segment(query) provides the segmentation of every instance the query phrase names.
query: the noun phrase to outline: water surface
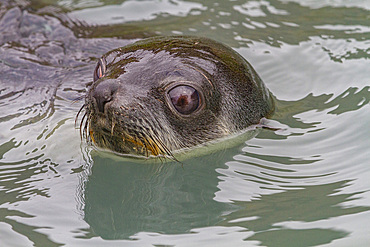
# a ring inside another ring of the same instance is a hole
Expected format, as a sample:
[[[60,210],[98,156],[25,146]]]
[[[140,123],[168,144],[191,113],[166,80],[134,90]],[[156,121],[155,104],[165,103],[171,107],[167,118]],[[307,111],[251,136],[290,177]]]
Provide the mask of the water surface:
[[[274,246],[367,246],[370,242],[370,113],[370,4],[366,1],[300,1],[296,0],[228,1],[121,1],[47,1],[39,0],[20,6],[0,1],[0,199],[0,246]],[[198,157],[189,158],[181,164],[174,162],[140,163],[95,151],[81,140],[74,121],[77,112],[83,103],[85,84],[90,82],[97,58],[110,49],[124,45],[143,37],[175,34],[206,36],[230,45],[250,62],[276,97],[276,114],[266,122],[271,128],[260,129],[257,136],[238,145]]]

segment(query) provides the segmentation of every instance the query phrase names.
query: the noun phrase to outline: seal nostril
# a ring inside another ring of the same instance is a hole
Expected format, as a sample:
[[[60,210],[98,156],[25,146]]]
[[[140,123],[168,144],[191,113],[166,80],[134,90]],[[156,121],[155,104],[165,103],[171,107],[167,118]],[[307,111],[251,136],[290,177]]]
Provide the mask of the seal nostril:
[[[97,85],[93,91],[92,95],[95,99],[97,104],[97,107],[100,112],[104,113],[105,104],[113,100],[115,92],[116,92],[118,88],[118,84],[117,81],[113,80],[105,80],[107,81],[103,81]]]

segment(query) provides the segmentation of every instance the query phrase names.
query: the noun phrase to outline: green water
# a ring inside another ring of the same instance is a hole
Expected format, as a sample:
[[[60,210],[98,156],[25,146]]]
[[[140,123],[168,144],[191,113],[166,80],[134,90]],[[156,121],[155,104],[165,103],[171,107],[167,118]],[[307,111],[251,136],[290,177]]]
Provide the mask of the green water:
[[[26,40],[2,43],[0,49],[0,225],[0,246],[288,246],[370,246],[370,3],[366,1],[301,1],[297,0],[227,1],[125,1],[118,3],[111,1],[44,1],[26,3],[27,12],[41,14],[56,6],[73,19],[85,24],[72,30],[81,40],[72,42],[60,41],[33,43]],[[84,100],[74,101],[84,95],[84,84],[92,80],[92,73],[97,57],[108,50],[141,37],[171,34],[189,34],[209,37],[229,45],[245,57],[254,67],[276,98],[277,105],[276,114],[265,123],[271,128],[260,129],[257,136],[238,145],[185,160],[182,165],[176,162],[158,163],[139,163],[98,152],[81,142],[74,120]],[[21,91],[22,83],[10,84],[12,78],[20,78],[22,71],[28,71],[28,78],[40,78],[40,73],[45,73],[44,83],[35,81],[33,87]],[[11,9],[2,4],[0,10],[1,17]],[[97,25],[94,31],[84,32],[84,26]],[[52,80],[57,82],[52,90],[44,85]],[[1,29],[3,38],[7,35],[6,29]],[[42,28],[53,28],[54,22]]]

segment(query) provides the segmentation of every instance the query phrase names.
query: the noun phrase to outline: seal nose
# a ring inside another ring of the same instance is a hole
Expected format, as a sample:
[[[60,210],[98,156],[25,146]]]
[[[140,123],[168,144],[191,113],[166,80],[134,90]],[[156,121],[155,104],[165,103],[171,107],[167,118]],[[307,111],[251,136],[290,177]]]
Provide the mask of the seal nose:
[[[103,81],[96,86],[94,90],[92,95],[95,99],[97,104],[98,110],[102,113],[104,113],[104,108],[106,104],[107,103],[113,100],[114,95],[115,93],[118,89],[118,82],[115,80],[110,80],[112,79]]]

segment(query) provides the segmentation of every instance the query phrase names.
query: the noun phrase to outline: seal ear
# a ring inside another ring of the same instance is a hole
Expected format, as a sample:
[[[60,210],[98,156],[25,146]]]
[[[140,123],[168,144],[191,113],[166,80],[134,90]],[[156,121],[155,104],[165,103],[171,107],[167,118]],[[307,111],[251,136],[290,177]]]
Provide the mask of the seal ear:
[[[94,76],[93,74],[94,80],[94,82],[98,80],[99,79],[104,76],[106,69],[106,65],[105,61],[101,58],[100,58],[94,71]]]

